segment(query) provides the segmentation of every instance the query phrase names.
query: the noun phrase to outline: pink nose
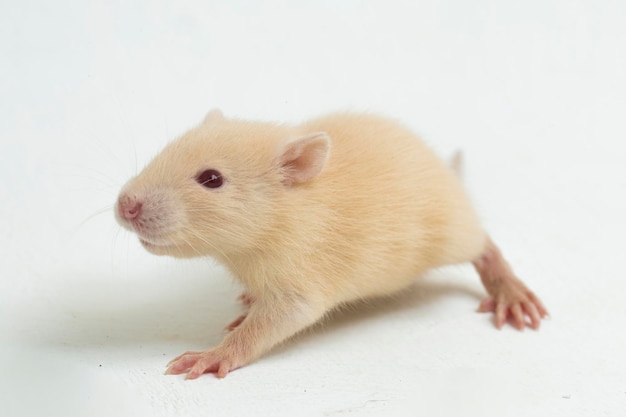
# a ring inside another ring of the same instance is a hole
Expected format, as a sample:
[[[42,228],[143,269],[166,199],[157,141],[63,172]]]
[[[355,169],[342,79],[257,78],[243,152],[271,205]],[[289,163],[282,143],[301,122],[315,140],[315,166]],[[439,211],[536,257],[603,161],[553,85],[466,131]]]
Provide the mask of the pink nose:
[[[121,195],[118,201],[118,210],[119,216],[123,219],[130,221],[138,217],[141,213],[142,203],[135,198],[127,195]]]

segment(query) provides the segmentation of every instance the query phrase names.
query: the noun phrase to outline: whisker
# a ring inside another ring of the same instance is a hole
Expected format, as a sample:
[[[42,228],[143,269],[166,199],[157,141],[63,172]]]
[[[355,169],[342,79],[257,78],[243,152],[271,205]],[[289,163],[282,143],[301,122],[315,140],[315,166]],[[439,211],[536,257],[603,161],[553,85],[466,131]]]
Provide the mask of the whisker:
[[[105,207],[98,210],[84,219],[76,226],[72,232],[72,234],[76,234],[87,222],[100,215],[107,212],[111,211],[113,207],[113,205],[109,205]]]
[[[89,172],[96,175],[95,177],[91,177],[83,176],[86,178],[91,179],[95,179],[104,182],[104,180],[109,181],[105,184],[117,187],[121,186],[121,182],[110,175],[109,174],[97,169],[90,165],[84,165],[75,163],[67,166],[72,166],[77,170],[66,174],[69,176],[81,176],[82,172]]]
[[[115,229],[115,232],[112,237],[112,240],[111,245],[112,243],[111,257],[110,262],[111,260],[111,265],[112,271],[111,269],[112,275],[114,272],[114,268],[113,270],[114,265],[115,247],[116,249],[117,241],[118,237],[122,228],[122,227],[118,225]]]

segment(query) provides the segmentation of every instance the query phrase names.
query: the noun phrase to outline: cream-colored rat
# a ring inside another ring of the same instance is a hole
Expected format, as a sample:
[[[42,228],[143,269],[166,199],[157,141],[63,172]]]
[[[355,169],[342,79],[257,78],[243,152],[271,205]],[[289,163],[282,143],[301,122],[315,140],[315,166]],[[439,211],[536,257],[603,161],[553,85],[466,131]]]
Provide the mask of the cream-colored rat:
[[[520,330],[527,325],[536,329],[547,312],[537,297],[514,275],[503,256],[484,231],[456,175],[410,131],[391,120],[373,115],[344,113],[325,116],[296,126],[224,118],[218,110],[211,111],[202,123],[168,145],[137,177],[131,179],[121,190],[115,210],[120,225],[137,233],[142,246],[154,254],[178,257],[212,256],[225,265],[246,289],[240,299],[250,308],[227,327],[230,331],[216,348],[202,352],[187,352],[171,361],[166,374],[186,373],[189,380],[211,371],[219,377],[254,360],[272,347],[319,320],[334,307],[356,300],[391,294],[408,286],[414,279],[433,267],[472,261],[489,295],[480,305],[479,311],[494,311],[498,329],[509,317]]]

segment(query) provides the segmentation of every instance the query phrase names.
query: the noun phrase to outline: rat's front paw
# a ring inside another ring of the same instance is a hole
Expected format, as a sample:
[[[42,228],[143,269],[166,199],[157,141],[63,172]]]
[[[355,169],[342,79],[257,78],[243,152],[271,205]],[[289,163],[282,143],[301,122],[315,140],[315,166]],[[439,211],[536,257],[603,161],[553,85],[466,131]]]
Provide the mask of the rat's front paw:
[[[497,328],[501,328],[508,318],[512,318],[517,329],[522,330],[527,325],[534,329],[538,329],[540,325],[540,320],[549,314],[539,299],[520,281],[514,278],[503,281],[497,291],[497,293],[482,300],[478,309],[479,312],[495,312],[495,323]],[[529,323],[525,320],[526,315],[529,319]]]
[[[201,352],[187,352],[179,356],[168,363],[168,368],[165,373],[176,375],[187,372],[186,379],[195,379],[205,373],[216,373],[217,378],[223,378],[231,371],[243,365],[243,362],[219,348]]]
[[[249,307],[254,303],[254,299],[252,296],[245,292],[244,292],[238,296],[237,299],[241,304],[247,307]]]

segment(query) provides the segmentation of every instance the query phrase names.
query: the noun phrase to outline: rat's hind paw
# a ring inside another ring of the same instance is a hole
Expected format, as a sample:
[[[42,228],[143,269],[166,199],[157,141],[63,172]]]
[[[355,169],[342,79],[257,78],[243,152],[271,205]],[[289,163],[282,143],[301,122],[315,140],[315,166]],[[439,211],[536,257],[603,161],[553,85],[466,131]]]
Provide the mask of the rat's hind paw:
[[[216,348],[212,350],[201,352],[187,352],[179,356],[168,363],[168,368],[165,373],[167,375],[177,375],[187,372],[186,379],[195,379],[205,373],[215,373],[218,378],[223,378],[231,371],[243,365],[229,355]]]
[[[495,312],[495,323],[497,328],[502,328],[507,319],[511,318],[516,328],[522,331],[526,325],[536,330],[540,327],[540,320],[549,314],[539,299],[518,280],[514,281],[508,281],[500,288],[500,292],[495,297],[489,296],[482,300],[478,308],[478,312]],[[529,321],[525,320],[527,316]]]
[[[541,319],[548,316],[548,312],[536,295],[525,286],[523,282],[516,277],[508,264],[503,257],[500,251],[490,238],[487,238],[486,246],[482,254],[474,260],[473,264],[480,276],[482,282],[490,296],[483,300],[478,308],[478,312],[495,312],[495,323],[497,328],[502,328],[507,319],[511,318],[516,328],[522,331],[526,325],[534,329],[539,329]],[[526,323],[526,315],[530,320]]]

